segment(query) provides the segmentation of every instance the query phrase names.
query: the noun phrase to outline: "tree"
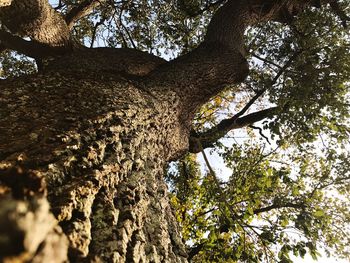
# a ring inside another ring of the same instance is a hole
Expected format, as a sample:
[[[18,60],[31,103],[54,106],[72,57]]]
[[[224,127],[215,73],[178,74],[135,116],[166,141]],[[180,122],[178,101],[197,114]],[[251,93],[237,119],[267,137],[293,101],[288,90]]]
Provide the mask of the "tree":
[[[346,196],[349,192],[349,166],[346,145],[348,137],[349,38],[346,29],[348,3],[344,1],[259,0],[199,1],[75,1],[61,0],[54,9],[47,0],[0,0],[0,39],[4,80],[0,80],[0,215],[0,255],[4,261],[63,262],[69,259],[73,262],[185,262],[189,259],[199,261],[245,261],[256,262],[277,256],[270,250],[270,245],[276,245],[280,262],[289,262],[288,252],[303,256],[308,251],[315,256],[317,252],[317,240],[336,248],[342,256],[348,256],[346,239],[350,233],[345,229],[336,230],[339,224],[344,227],[350,210],[337,200],[323,196],[322,190],[330,186]],[[219,140],[235,129],[249,127],[264,132],[255,124],[262,121],[275,143],[289,155],[281,159],[278,152],[265,153],[260,146],[249,144],[242,148],[221,146],[221,153],[233,171],[233,177],[225,183],[218,178],[208,162],[209,171],[204,177],[199,174],[194,157],[188,156],[177,164],[177,172],[170,170],[167,178],[173,192],[169,198],[164,178],[166,165],[171,161],[179,160],[187,153],[198,153],[209,147],[220,146]],[[306,240],[290,241],[282,230],[292,224],[304,234]],[[239,100],[237,113],[225,119],[215,118],[218,109],[229,108],[235,99]],[[328,141],[323,159],[315,160],[313,148],[319,137]],[[258,219],[270,223],[252,226],[252,217],[266,212],[272,212]],[[14,55],[13,51],[35,59],[37,71],[30,60]],[[169,61],[155,55],[161,53],[177,57]],[[271,165],[273,159],[287,161],[288,165]],[[266,252],[255,254],[256,241]],[[190,240],[192,249],[187,251],[183,238]],[[105,42],[108,47],[92,48]],[[254,106],[259,101],[265,108]],[[295,175],[296,168],[301,176]]]

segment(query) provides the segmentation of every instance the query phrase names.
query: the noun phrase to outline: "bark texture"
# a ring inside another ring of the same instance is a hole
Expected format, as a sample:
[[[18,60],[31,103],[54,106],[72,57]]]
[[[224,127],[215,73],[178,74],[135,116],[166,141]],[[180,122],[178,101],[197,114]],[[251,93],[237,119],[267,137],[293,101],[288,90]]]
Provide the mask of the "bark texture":
[[[167,195],[167,190],[163,177],[164,166],[171,160],[175,160],[188,150],[191,124],[195,110],[229,84],[241,82],[248,74],[242,38],[246,26],[265,20],[284,20],[286,14],[292,15],[309,1],[287,0],[289,1],[235,0],[228,1],[213,18],[204,41],[197,49],[173,61],[168,62],[146,53],[124,49],[80,49],[68,54],[51,52],[56,47],[68,48],[71,44],[69,32],[70,23],[93,8],[95,1],[82,1],[81,9],[75,10],[67,21],[52,9],[46,0],[0,1],[0,20],[12,34],[31,37],[38,45],[37,55],[45,44],[46,56],[41,74],[0,81],[0,260],[7,262],[132,262],[187,262],[187,255]],[[0,39],[15,49],[28,50],[27,46],[32,44],[0,32]],[[221,123],[226,130],[246,123],[243,116],[239,122]]]
[[[163,171],[167,161],[182,154],[188,146],[188,131],[179,123],[182,106],[176,93],[166,88],[160,93],[156,90],[148,89],[143,83],[126,81],[118,72],[101,74],[99,66],[97,71],[77,72],[74,66],[72,71],[67,70],[67,64],[62,74],[57,64],[55,72],[47,72],[43,75],[30,76],[16,81],[1,81],[1,93],[0,122],[1,132],[0,143],[2,195],[4,203],[11,193],[18,199],[30,198],[42,189],[43,202],[48,198],[55,218],[43,233],[39,241],[30,245],[34,246],[27,249],[25,236],[31,236],[30,229],[21,229],[24,237],[15,243],[23,244],[21,252],[28,255],[31,260],[38,260],[44,242],[51,238],[51,232],[63,230],[69,242],[69,257],[71,261],[136,262],[185,262],[186,254],[175,219],[168,201],[166,185],[162,179]],[[32,207],[33,213],[37,213],[44,218],[54,218],[46,207],[45,212],[41,212],[42,208]],[[24,201],[13,201],[19,206]],[[13,256],[10,251],[6,258]],[[62,246],[63,251],[68,246]],[[8,210],[1,210],[8,214]]]
[[[51,46],[65,46],[69,45],[70,39],[70,33],[67,25],[61,15],[56,12],[50,5],[47,0],[12,0],[11,4],[0,9],[0,21],[12,32],[23,36],[27,36],[41,43],[48,44]]]

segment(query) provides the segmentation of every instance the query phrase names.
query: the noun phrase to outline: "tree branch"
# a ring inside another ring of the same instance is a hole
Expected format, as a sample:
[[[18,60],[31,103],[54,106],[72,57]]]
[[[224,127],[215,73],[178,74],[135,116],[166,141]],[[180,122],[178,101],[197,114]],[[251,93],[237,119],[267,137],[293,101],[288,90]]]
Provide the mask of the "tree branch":
[[[0,42],[4,49],[8,48],[19,52],[20,53],[36,59],[43,58],[49,56],[64,54],[68,50],[64,47],[53,47],[34,41],[28,41],[21,38],[13,35],[3,30],[0,30]]]
[[[253,125],[249,125],[249,127],[253,129],[257,129],[259,132],[260,136],[261,136],[270,144],[271,144],[268,138],[268,137],[263,134],[263,129],[260,127],[255,126]]]
[[[275,63],[274,62],[262,57],[257,55],[253,53],[251,54],[253,58],[254,57],[266,63],[274,66],[280,69],[282,68],[281,66]]]
[[[196,245],[197,246],[191,248],[188,254],[188,260],[190,263],[194,256],[195,257],[204,247],[205,243],[203,243]]]
[[[249,26],[256,24],[260,22],[275,21],[286,23],[289,23],[291,18],[298,14],[301,11],[312,1],[310,0],[301,1],[299,0],[282,0],[278,1],[274,0],[252,0],[248,1],[242,0],[230,0],[218,10],[210,22],[205,39],[206,42],[219,42],[231,47],[234,47],[241,51],[242,54],[245,54],[243,39],[244,30]]]
[[[38,42],[52,46],[68,46],[71,44],[70,37],[70,33],[67,25],[61,15],[53,9],[47,0],[13,0],[10,6],[0,8],[0,20],[2,24],[14,34],[17,34],[21,36],[26,36]]]
[[[192,153],[197,153],[201,151],[199,145],[201,145],[203,149],[207,148],[212,147],[214,143],[224,136],[230,131],[234,129],[237,129],[248,126],[254,123],[262,120],[266,118],[274,116],[277,113],[278,107],[272,107],[267,109],[252,113],[247,115],[240,118],[236,115],[231,118],[223,120],[216,126],[205,132],[200,134],[196,134],[196,133],[192,131],[192,135],[190,138],[190,142],[189,151]]]
[[[302,51],[298,50],[290,57],[283,67],[281,67],[269,84],[271,84],[259,90],[241,110],[231,118],[223,120],[216,126],[205,132],[201,134],[196,134],[193,130],[192,132],[193,136],[190,137],[190,152],[194,153],[198,153],[200,151],[198,147],[200,143],[204,149],[210,147],[212,147],[215,142],[227,134],[231,130],[240,128],[251,125],[256,122],[268,117],[272,116],[276,113],[277,107],[273,107],[268,109],[253,113],[241,118],[240,117],[246,113],[248,109],[252,106],[259,97],[263,95],[268,88],[273,86],[277,82],[280,77]]]
[[[104,23],[106,19],[107,18],[102,17],[104,18],[99,19],[101,20],[97,22],[94,27],[92,34],[90,48],[93,48],[94,42],[96,38],[96,35],[98,27]]]
[[[229,0],[218,9],[208,26],[206,35],[203,42],[194,50],[187,54],[160,66],[148,75],[146,82],[149,82],[151,86],[157,81],[177,87],[176,91],[181,98],[187,112],[194,114],[200,106],[229,85],[240,83],[245,79],[249,72],[244,43],[244,33],[246,28],[257,23],[271,20],[278,21],[290,22],[286,17],[290,16],[294,17],[306,6],[311,4],[311,0],[300,1],[300,0]]]
[[[217,0],[219,1],[207,3],[205,7],[199,10],[194,12],[194,11],[188,9],[186,5],[186,1],[179,1],[179,4],[182,9],[186,12],[189,17],[195,17],[200,15],[207,11],[211,10],[216,8],[228,0]]]
[[[0,53],[8,49],[3,43],[2,44],[0,39]]]
[[[74,7],[69,11],[65,17],[65,20],[70,30],[78,20],[85,16],[89,14],[93,11],[93,9],[97,7],[103,3],[107,1],[105,0],[85,0],[75,7]]]
[[[286,202],[288,203],[280,204],[273,204],[269,206],[253,210],[253,212],[255,215],[258,214],[265,212],[267,212],[275,209],[286,208],[304,209],[305,209],[306,205],[303,203],[294,203]]]
[[[132,48],[137,49],[137,46],[136,46],[134,41],[128,29],[124,24],[122,20],[123,9],[121,9],[119,14],[117,18],[115,15],[115,22],[117,26],[119,24],[121,31],[123,31],[125,32],[132,46]],[[124,44],[125,44],[127,48],[128,46],[126,39],[122,36]],[[122,35],[124,34],[121,32],[121,36]]]

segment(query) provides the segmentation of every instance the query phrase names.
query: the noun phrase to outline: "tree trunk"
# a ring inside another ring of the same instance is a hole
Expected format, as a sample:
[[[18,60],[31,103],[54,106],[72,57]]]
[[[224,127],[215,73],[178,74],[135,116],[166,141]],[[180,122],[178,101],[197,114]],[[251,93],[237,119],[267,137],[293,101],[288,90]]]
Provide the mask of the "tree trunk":
[[[44,73],[13,80],[0,81],[0,184],[1,201],[10,205],[0,205],[1,223],[0,250],[3,260],[43,262],[63,262],[68,259],[73,262],[186,262],[186,252],[167,195],[167,187],[163,179],[163,171],[168,161],[181,155],[188,147],[188,127],[184,126],[183,106],[175,92],[158,82],[154,87],[139,80],[130,81],[124,78],[126,74],[110,74],[102,64],[84,65],[84,55],[78,62],[75,54],[75,64],[67,64],[63,71],[55,64]],[[61,58],[59,64],[73,62]],[[87,50],[89,59],[98,60]],[[18,217],[23,210],[27,211],[19,221]],[[51,204],[49,211],[46,199]]]
[[[40,74],[9,80],[0,80],[0,260],[7,262],[85,262],[186,262],[187,255],[167,195],[167,190],[163,178],[163,170],[168,161],[178,158],[188,149],[191,124],[195,110],[228,85],[236,84],[244,80],[249,71],[244,52],[243,33],[248,25],[270,20],[283,21],[304,8],[311,0],[255,1],[233,0],[227,1],[213,17],[204,40],[198,48],[183,56],[169,62],[145,53],[121,49],[85,49],[75,44],[70,35],[71,24],[94,5],[83,6],[66,17],[66,21],[49,4],[48,0],[0,0],[0,20],[11,33],[0,29],[0,39],[3,46],[30,56],[41,62],[43,70]],[[31,42],[16,35],[31,37]]]

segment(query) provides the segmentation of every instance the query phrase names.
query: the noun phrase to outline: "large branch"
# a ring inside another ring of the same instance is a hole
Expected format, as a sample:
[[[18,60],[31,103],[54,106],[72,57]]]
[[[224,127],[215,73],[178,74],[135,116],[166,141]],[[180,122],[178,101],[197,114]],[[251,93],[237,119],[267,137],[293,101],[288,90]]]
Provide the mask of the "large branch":
[[[303,52],[299,49],[288,59],[284,66],[280,68],[269,84],[271,84],[263,88],[258,91],[248,102],[240,111],[231,118],[221,121],[218,125],[205,132],[201,134],[197,134],[192,131],[193,136],[190,139],[190,152],[195,153],[199,152],[203,149],[210,147],[221,138],[226,135],[229,131],[251,125],[256,122],[263,120],[264,118],[271,117],[277,112],[278,107],[273,107],[260,111],[252,113],[242,117],[255,102],[259,98],[264,94],[267,89],[273,86],[292,63],[295,59],[298,56]]]
[[[89,14],[93,11],[93,9],[97,7],[101,4],[107,1],[105,0],[85,0],[78,5],[72,8],[67,14],[65,18],[65,20],[67,24],[70,29],[74,26],[75,22],[82,18],[83,17]]]
[[[62,47],[53,47],[34,41],[28,41],[21,38],[13,35],[5,31],[0,29],[0,42],[2,45],[3,49],[11,49],[28,56],[34,58],[40,58],[62,54],[66,52],[66,48]],[[1,52],[1,47],[0,50]]]
[[[161,66],[152,72],[149,76],[149,80],[152,85],[156,82],[169,83],[170,85],[179,87],[177,91],[182,98],[187,111],[194,112],[204,103],[219,92],[225,87],[242,82],[249,73],[248,64],[245,57],[244,39],[243,36],[246,28],[260,22],[273,20],[278,21],[290,22],[290,18],[294,16],[312,1],[290,0],[230,0],[220,8],[213,17],[208,27],[206,35],[203,42],[198,48],[187,54]]]
[[[0,22],[13,33],[25,37],[29,37],[38,42],[52,46],[68,46],[70,43],[70,33],[67,25],[62,16],[53,9],[47,0],[12,0],[12,2],[9,6],[1,7],[0,10]]]
[[[205,39],[206,42],[219,42],[231,47],[237,47],[244,55],[243,42],[243,37],[244,31],[247,27],[261,22],[272,21],[276,21],[286,23],[290,22],[290,19],[301,11],[307,4],[311,2],[310,0],[253,0],[249,1],[243,0],[230,0],[221,8],[218,11],[214,16],[209,25]]]
[[[204,42],[211,43],[220,43],[228,47],[238,49],[243,54],[245,54],[243,35],[246,28],[262,22],[273,21],[284,23],[290,23],[294,17],[309,5],[312,5],[313,0],[252,0],[248,1],[244,0],[231,0],[221,7],[213,17],[208,27]]]
[[[190,142],[189,151],[192,153],[197,153],[208,147],[213,147],[213,144],[228,133],[228,132],[232,130],[237,129],[251,125],[254,123],[262,120],[269,117],[273,117],[278,111],[278,107],[272,107],[267,109],[255,112],[239,118],[236,115],[231,118],[223,120],[216,126],[212,128],[207,131],[200,134],[192,133],[192,136],[190,138]]]

